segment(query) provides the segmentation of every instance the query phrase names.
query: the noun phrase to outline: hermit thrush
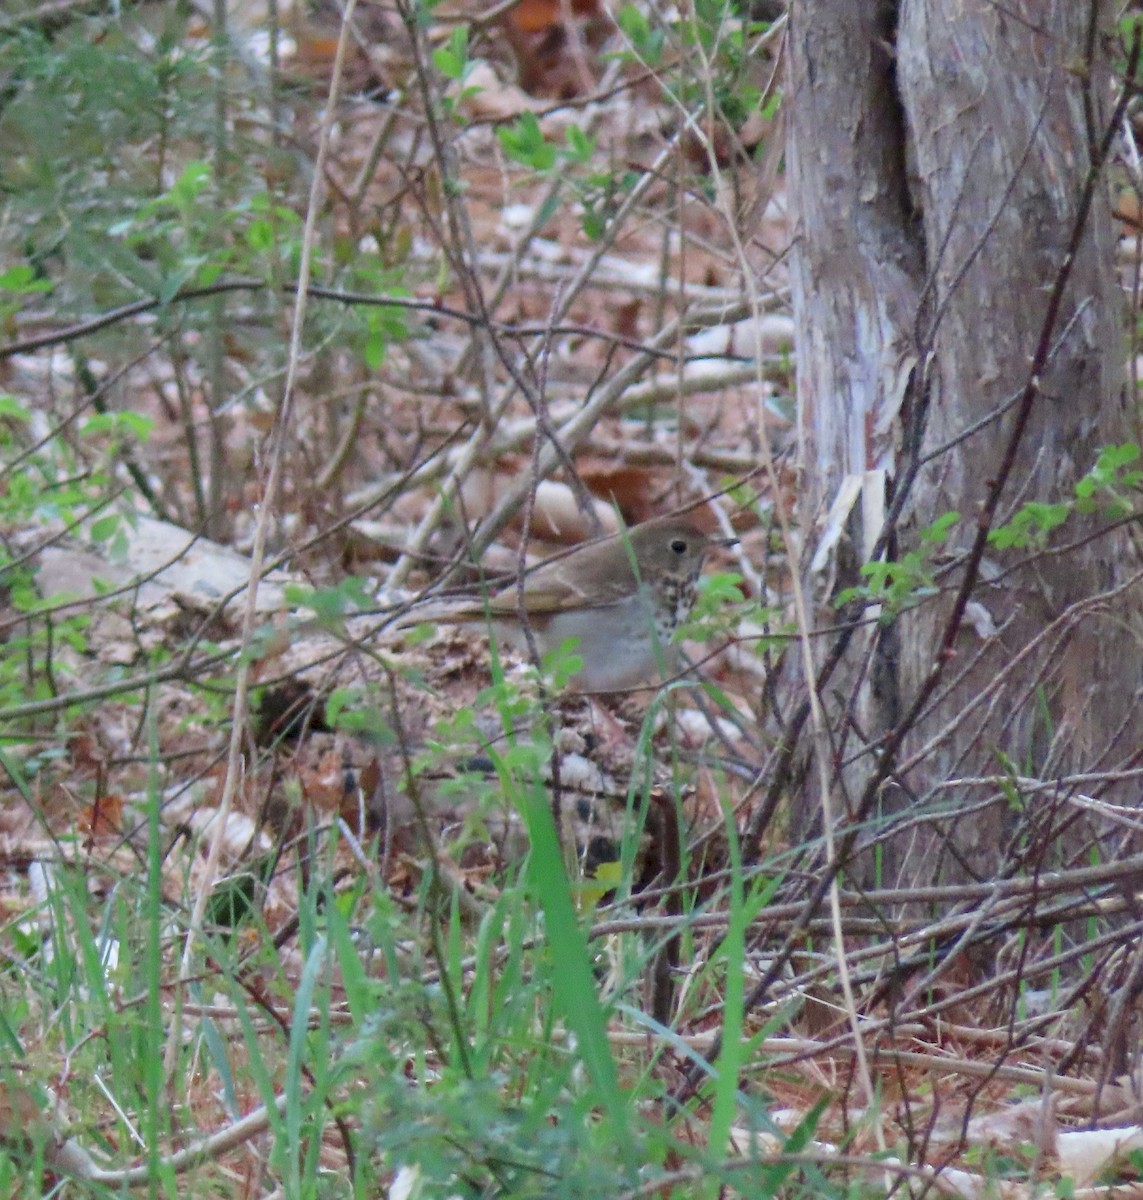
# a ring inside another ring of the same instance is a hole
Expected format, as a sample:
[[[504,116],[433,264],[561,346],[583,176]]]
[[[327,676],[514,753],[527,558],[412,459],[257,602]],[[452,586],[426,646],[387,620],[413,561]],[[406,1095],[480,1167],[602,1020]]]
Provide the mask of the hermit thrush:
[[[572,639],[584,664],[570,684],[579,691],[612,691],[630,687],[662,674],[674,662],[673,634],[690,613],[705,552],[716,543],[685,518],[665,518],[649,521],[624,532],[589,543],[539,565],[523,578],[522,606],[539,654],[546,655]],[[422,618],[437,623],[490,623],[495,638],[525,650],[527,641],[520,624],[521,596],[515,582],[488,597],[465,602]]]

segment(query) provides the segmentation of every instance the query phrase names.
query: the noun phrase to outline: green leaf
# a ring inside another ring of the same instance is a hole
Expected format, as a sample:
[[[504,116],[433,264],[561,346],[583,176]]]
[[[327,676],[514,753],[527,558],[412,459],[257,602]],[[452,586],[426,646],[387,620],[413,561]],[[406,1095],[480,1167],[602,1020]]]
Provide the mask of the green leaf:
[[[1104,448],[1099,455],[1096,466],[1097,471],[1102,474],[1110,474],[1138,459],[1140,454],[1140,447],[1132,442],[1119,445],[1114,445]]]
[[[194,277],[206,260],[199,256],[188,256],[164,277],[159,291],[158,298],[161,305],[166,306],[174,299],[185,285]]]
[[[199,196],[210,182],[210,169],[207,163],[200,161],[193,161],[186,166],[179,178],[166,195],[165,199],[183,214],[189,212]]]
[[[622,31],[630,42],[635,55],[647,65],[652,66],[658,65],[662,59],[666,36],[662,30],[652,28],[643,12],[633,5],[627,5],[618,14],[617,21]]]
[[[0,290],[14,293],[18,295],[26,295],[51,291],[53,286],[50,280],[40,278],[35,268],[26,264],[15,265],[0,275]]]
[[[113,432],[115,425],[115,415],[110,413],[96,414],[82,424],[79,431],[81,436],[88,437],[101,435]]]
[[[606,227],[606,221],[594,208],[584,207],[581,223],[585,236],[592,241],[598,241],[604,234]]]
[[[564,640],[560,646],[544,655],[541,660],[541,668],[544,676],[550,680],[552,688],[557,692],[562,691],[573,677],[583,669],[584,663],[583,657],[576,652],[580,639],[573,637]]]
[[[1072,510],[1071,503],[1046,504],[1030,501],[1022,507],[1008,523],[990,531],[988,538],[989,544],[999,549],[1037,547],[1046,546],[1050,532],[1066,522]]]
[[[99,543],[110,540],[119,530],[121,519],[120,514],[111,514],[95,520],[90,527],[90,536],[93,542]]]
[[[84,437],[124,437],[142,442],[146,440],[150,433],[154,423],[153,419],[145,415],[131,411],[96,414],[80,426],[80,434]]]
[[[596,151],[597,140],[593,137],[588,135],[576,125],[570,125],[566,133],[567,148],[566,155],[570,160],[581,163],[588,163]]]
[[[262,252],[270,250],[274,243],[274,226],[268,219],[259,219],[251,223],[246,232],[246,240],[249,247],[255,251]]]
[[[534,113],[526,112],[520,116],[513,125],[501,127],[497,132],[501,145],[508,157],[539,172],[549,171],[555,166],[557,159],[556,149],[547,143]]]
[[[0,419],[5,419],[26,422],[30,420],[30,412],[14,396],[4,393],[0,393]]]
[[[933,543],[943,543],[952,529],[960,520],[959,512],[951,511],[943,514],[926,529],[920,531],[919,536],[923,541]]]
[[[646,17],[642,11],[633,5],[626,5],[620,11],[617,17],[617,22],[621,30],[636,46],[649,35],[650,27]]]
[[[374,329],[367,336],[363,351],[363,359],[367,367],[371,370],[378,370],[385,359],[386,345],[386,340],[379,330]]]
[[[785,1153],[795,1155],[801,1152],[808,1146],[821,1119],[830,1102],[829,1096],[823,1096],[810,1110],[795,1129],[790,1134],[782,1148]],[[776,1196],[783,1193],[783,1186],[789,1175],[797,1168],[795,1162],[778,1162],[766,1168],[758,1184],[757,1194],[767,1196]]]
[[[434,51],[432,57],[434,65],[446,78],[460,83],[471,68],[468,59],[468,27],[458,26],[452,30],[448,44]]]
[[[154,425],[154,418],[131,410],[123,410],[117,414],[119,430],[128,434],[140,442],[147,442]]]

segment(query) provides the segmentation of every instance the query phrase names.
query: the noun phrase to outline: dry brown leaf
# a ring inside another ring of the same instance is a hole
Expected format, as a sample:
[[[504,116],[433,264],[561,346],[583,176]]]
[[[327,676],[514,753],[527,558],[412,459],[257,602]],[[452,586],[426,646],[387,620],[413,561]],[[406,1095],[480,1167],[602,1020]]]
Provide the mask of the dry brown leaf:
[[[568,11],[575,17],[595,17],[601,15],[599,0],[521,0],[507,13],[507,19],[517,32],[531,34],[543,32],[555,25],[562,24]]]
[[[655,498],[660,491],[657,480],[666,476],[649,468],[618,463],[596,458],[590,458],[576,464],[580,477],[589,490],[602,501],[618,506],[630,524],[636,524],[656,514]]]
[[[90,839],[121,835],[124,801],[122,796],[116,793],[101,795],[90,805],[81,810],[78,820],[78,826]]]

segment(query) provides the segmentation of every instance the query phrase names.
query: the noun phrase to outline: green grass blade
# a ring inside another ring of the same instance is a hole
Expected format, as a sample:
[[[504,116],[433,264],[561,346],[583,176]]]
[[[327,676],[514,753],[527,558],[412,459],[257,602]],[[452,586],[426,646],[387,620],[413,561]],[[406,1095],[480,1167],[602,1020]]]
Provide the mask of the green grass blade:
[[[578,1051],[598,1094],[599,1102],[608,1114],[615,1142],[630,1162],[634,1157],[627,1109],[607,1035],[607,1020],[597,995],[586,938],[578,922],[571,887],[567,877],[555,824],[544,791],[534,787],[522,798],[532,846],[528,876],[545,914],[548,943],[552,950],[554,1000],[576,1036]]]

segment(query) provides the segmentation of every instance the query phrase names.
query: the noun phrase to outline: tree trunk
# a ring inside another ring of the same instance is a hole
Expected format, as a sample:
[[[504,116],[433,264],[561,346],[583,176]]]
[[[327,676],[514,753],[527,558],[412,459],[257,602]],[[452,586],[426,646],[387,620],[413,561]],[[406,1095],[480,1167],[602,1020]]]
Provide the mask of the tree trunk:
[[[1111,10],[1100,3],[972,0],[793,0],[790,17],[789,190],[797,225],[791,266],[797,341],[799,421],[805,470],[802,521],[816,534],[802,569],[824,624],[836,621],[831,595],[854,583],[896,501],[901,508],[883,557],[899,561],[920,549],[940,591],[897,615],[890,604],[853,642],[826,689],[836,789],[852,810],[892,735],[928,684],[983,510],[1018,424],[1022,396],[1080,208],[1085,179],[1109,117],[1109,72],[1102,38]],[[980,876],[1091,851],[1090,837],[1109,834],[1075,798],[1078,772],[1116,772],[1138,765],[1141,738],[1138,558],[1126,528],[1073,512],[1042,546],[988,550],[938,685],[907,733],[879,799],[880,882]],[[1011,471],[1000,494],[998,524],[1029,502],[1067,503],[1103,446],[1139,440],[1122,382],[1123,319],[1106,182],[1099,182]],[[938,555],[920,533],[951,510],[962,516]],[[1107,779],[1083,784],[1084,795],[1120,800],[1138,791]],[[956,781],[1010,775],[1007,786]],[[1051,795],[1034,789],[1034,779],[1059,781]]]

